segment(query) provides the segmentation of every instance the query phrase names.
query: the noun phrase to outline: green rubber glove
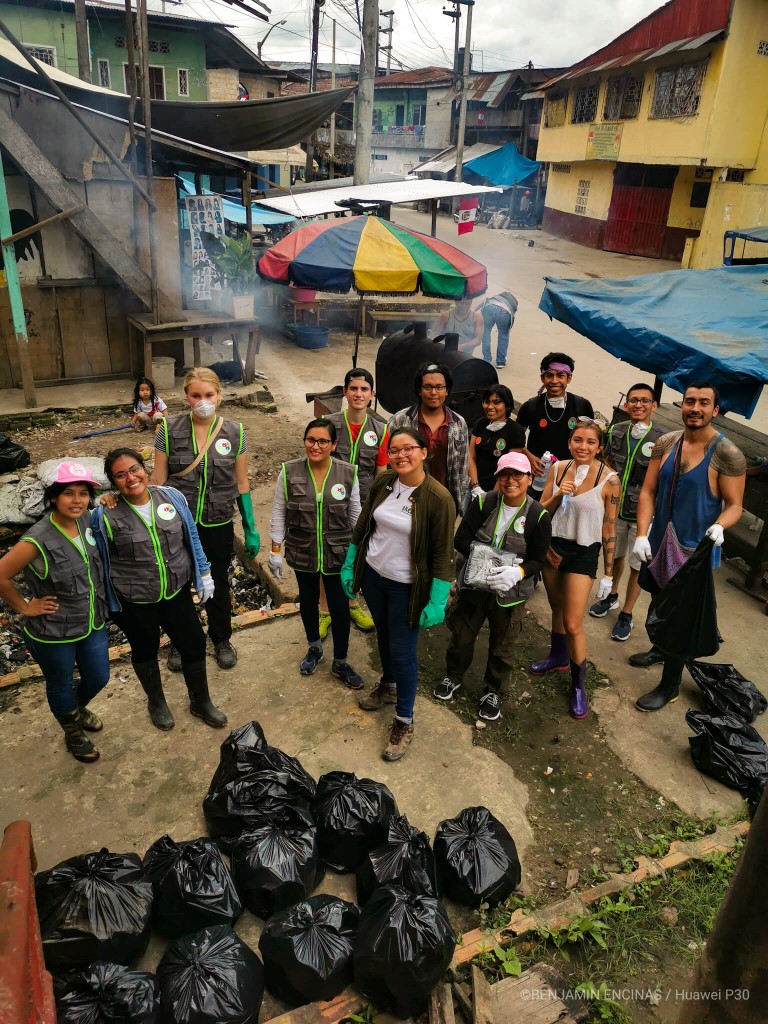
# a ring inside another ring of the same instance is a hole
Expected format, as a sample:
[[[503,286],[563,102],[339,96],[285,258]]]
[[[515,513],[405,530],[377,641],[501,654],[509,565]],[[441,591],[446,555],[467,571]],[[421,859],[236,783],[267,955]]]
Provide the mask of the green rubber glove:
[[[251,495],[250,492],[237,495],[237,503],[241,516],[245,542],[245,551],[246,555],[249,559],[253,559],[258,555],[260,548],[260,536],[255,524],[253,512]]]
[[[441,624],[445,617],[445,609],[451,586],[450,582],[435,578],[432,583],[428,602],[421,614],[419,623],[421,627],[431,627]]]
[[[340,572],[340,576],[343,590],[347,597],[351,600],[355,598],[354,583],[354,573],[355,561],[358,549],[356,545],[350,543],[345,560]]]

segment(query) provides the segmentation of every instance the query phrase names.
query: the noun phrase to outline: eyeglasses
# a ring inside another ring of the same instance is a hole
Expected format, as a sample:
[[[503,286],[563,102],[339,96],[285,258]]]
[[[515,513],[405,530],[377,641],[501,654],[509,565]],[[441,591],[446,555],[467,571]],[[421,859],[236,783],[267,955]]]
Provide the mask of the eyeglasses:
[[[483,405],[489,405],[500,406],[505,404],[501,399],[495,398],[490,398],[488,399],[483,399],[482,402]]]
[[[397,449],[388,449],[387,453],[388,457],[393,458],[399,455],[403,455],[410,456],[415,451],[421,447],[417,445],[407,445]]]
[[[330,439],[326,438],[325,439],[311,438],[308,437],[304,439],[304,446],[310,449],[316,446],[324,450],[334,442]]]
[[[143,472],[143,468],[137,464],[124,471],[122,471],[114,474],[112,478],[114,482],[121,482],[126,479],[129,475],[134,476],[138,475]]]
[[[653,404],[654,400],[653,398],[636,398],[627,398],[626,400],[627,404],[649,405]]]
[[[503,481],[504,477],[510,477],[515,480],[518,481],[522,479],[527,476],[531,475],[522,471],[512,470],[504,470],[498,474],[499,478]]]
[[[421,384],[421,390],[423,391],[440,393],[447,390],[447,386],[443,384],[444,385],[430,384]]]

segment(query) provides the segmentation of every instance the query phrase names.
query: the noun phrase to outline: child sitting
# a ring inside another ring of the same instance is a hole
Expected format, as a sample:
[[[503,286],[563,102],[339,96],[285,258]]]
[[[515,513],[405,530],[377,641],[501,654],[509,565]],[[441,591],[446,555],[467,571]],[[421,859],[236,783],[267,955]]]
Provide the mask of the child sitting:
[[[167,405],[156,393],[153,381],[147,377],[140,377],[136,384],[133,397],[133,414],[130,420],[136,431],[142,431],[151,426],[157,426],[167,415]]]

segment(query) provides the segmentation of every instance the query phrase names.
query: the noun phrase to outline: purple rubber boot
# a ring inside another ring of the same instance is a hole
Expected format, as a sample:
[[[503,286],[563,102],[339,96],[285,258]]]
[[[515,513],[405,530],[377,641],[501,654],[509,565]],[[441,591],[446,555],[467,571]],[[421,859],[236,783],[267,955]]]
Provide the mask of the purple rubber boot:
[[[572,717],[576,719],[583,719],[589,712],[589,707],[585,688],[586,670],[586,660],[579,665],[570,660],[571,679],[570,702],[570,712]]]
[[[562,633],[551,632],[551,646],[548,654],[543,660],[530,664],[530,672],[534,675],[544,675],[551,671],[564,671],[568,669],[569,663],[566,634]]]

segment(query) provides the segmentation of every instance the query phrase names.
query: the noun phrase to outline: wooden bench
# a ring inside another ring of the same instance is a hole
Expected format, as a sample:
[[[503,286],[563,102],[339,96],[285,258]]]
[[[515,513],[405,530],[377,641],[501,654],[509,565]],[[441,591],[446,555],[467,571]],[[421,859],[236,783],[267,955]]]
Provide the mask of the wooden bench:
[[[199,366],[201,357],[200,338],[211,334],[227,332],[237,345],[237,331],[248,331],[248,341],[243,382],[250,385],[255,378],[255,359],[260,347],[260,322],[254,318],[242,319],[223,314],[207,314],[191,309],[182,321],[154,324],[150,314],[133,314],[126,317],[129,333],[131,369],[134,374],[142,373],[152,379],[152,345],[158,342],[181,341],[192,336],[194,365]]]
[[[439,307],[424,308],[378,309],[374,306],[365,305],[369,323],[368,333],[375,338],[377,334],[379,321],[388,322],[395,321],[418,322],[431,322],[435,320],[450,307],[446,304]]]

